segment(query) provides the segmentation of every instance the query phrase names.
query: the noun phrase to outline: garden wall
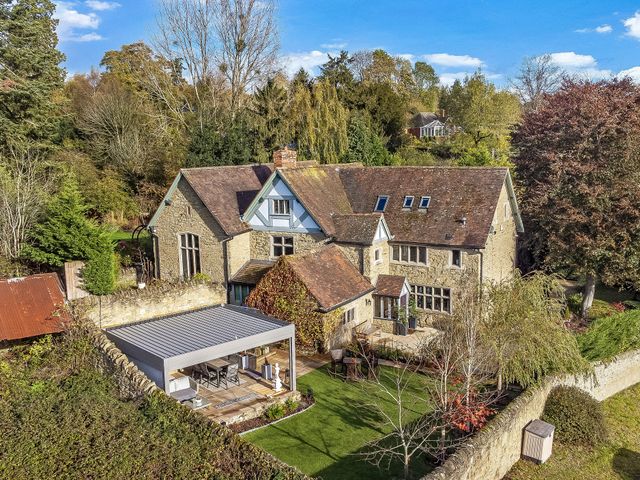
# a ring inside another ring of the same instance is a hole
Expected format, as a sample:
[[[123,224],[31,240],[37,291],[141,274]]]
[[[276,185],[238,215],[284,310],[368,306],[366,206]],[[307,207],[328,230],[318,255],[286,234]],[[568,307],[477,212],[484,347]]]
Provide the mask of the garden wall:
[[[542,414],[547,397],[554,386],[563,385],[578,387],[588,392],[600,401],[640,382],[640,350],[620,354],[615,360],[606,364],[600,363],[594,364],[594,376],[580,377],[569,376],[548,378],[539,385],[528,389],[512,402],[478,433],[462,446],[441,466],[421,479],[426,480],[500,480],[520,458],[523,429],[532,420],[539,418]]]
[[[154,282],[142,290],[134,289],[129,289],[117,292],[113,294],[100,297],[94,296],[85,297],[74,302],[74,307],[79,315],[92,321],[101,328],[109,327],[179,313],[185,311],[226,303],[226,291],[223,286],[213,283],[180,282],[176,283]]]

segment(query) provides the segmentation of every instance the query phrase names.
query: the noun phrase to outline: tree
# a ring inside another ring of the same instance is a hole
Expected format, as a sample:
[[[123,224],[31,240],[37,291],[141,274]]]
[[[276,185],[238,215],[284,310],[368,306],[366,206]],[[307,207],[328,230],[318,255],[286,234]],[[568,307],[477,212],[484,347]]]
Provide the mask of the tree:
[[[362,82],[357,89],[357,98],[356,105],[358,109],[367,111],[371,117],[372,123],[372,127],[381,133],[387,140],[387,146],[390,151],[394,152],[403,144],[405,133],[405,116],[408,109],[406,99],[396,92],[394,86],[389,83],[378,83]]]
[[[5,154],[0,151],[0,242],[1,254],[13,261],[18,258],[31,230],[39,219],[50,195],[56,185],[56,170],[54,166],[45,160],[41,151],[31,148],[10,146]]]
[[[286,124],[287,93],[284,88],[277,84],[273,78],[270,78],[263,87],[257,90],[253,98],[253,108],[251,109],[256,118],[257,130],[259,141],[267,154],[271,153],[287,141]]]
[[[541,56],[525,58],[520,68],[519,74],[511,84],[519,98],[525,109],[537,110],[545,97],[545,95],[554,92],[560,85],[562,80],[563,72],[553,61],[551,55],[547,54]]]
[[[523,387],[527,387],[546,375],[564,373],[580,373],[588,370],[588,364],[581,355],[575,336],[564,327],[564,317],[565,305],[562,287],[556,278],[539,273],[522,276],[517,272],[512,280],[490,285],[485,293],[487,307],[483,327],[483,341],[491,348],[497,373],[498,389],[502,391],[503,383],[517,383]]]
[[[462,128],[463,132],[471,138],[476,146],[485,139],[506,137],[520,118],[520,104],[516,96],[506,91],[499,91],[479,72],[478,72],[462,81],[456,80],[452,86],[444,91],[441,98],[441,107],[445,109],[453,124]]]
[[[57,21],[53,19],[54,3],[49,0],[0,0],[0,146],[5,147],[8,143],[27,140],[38,142],[45,145],[51,142],[57,134],[59,115],[55,92],[63,87],[64,70],[58,66],[64,60],[64,56],[57,48],[57,36],[55,32]]]
[[[513,136],[517,179],[522,188],[521,203],[528,238],[527,243],[537,261],[549,269],[559,269],[586,277],[582,311],[584,317],[592,303],[597,279],[608,285],[631,283],[640,286],[640,149],[640,89],[628,79],[596,82],[565,80],[558,91],[548,96],[537,111],[528,111]]]
[[[230,113],[233,120],[242,105],[248,89],[256,85],[261,81],[267,78],[274,72],[279,48],[279,41],[275,17],[275,5],[273,0],[219,0],[219,8],[215,23],[220,48],[217,52],[218,67],[227,80],[230,91]]]
[[[318,80],[328,82],[336,91],[341,101],[346,102],[350,101],[351,96],[354,83],[353,75],[349,67],[351,60],[347,52],[343,50],[337,56],[327,55],[329,60],[320,67],[321,73]]]
[[[413,76],[418,96],[422,104],[430,111],[435,111],[438,106],[439,92],[439,78],[432,66],[425,62],[416,62],[413,68]]]
[[[369,120],[365,113],[355,111],[351,114],[348,127],[347,136],[348,148],[345,157],[345,163],[358,162],[367,165],[386,165],[390,163],[390,156],[381,137],[372,130]]]

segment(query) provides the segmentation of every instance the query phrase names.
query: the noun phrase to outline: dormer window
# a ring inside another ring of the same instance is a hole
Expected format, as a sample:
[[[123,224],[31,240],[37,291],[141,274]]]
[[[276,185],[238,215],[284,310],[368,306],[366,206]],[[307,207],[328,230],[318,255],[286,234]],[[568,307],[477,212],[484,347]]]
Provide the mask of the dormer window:
[[[403,208],[408,209],[410,209],[413,205],[414,200],[414,196],[406,196],[404,197]]]
[[[431,197],[429,196],[422,196],[420,200],[419,209],[423,209],[424,210],[428,209],[430,205]]]
[[[384,212],[386,208],[388,201],[389,197],[386,195],[382,195],[378,196],[376,204],[374,210],[376,212]]]
[[[273,215],[290,216],[290,204],[289,200],[278,199],[274,199],[272,202],[272,211]]]

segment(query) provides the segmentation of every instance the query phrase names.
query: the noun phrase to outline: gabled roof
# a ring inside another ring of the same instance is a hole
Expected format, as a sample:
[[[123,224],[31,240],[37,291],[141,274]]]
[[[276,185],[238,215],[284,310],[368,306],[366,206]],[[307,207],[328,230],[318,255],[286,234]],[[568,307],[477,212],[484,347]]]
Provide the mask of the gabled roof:
[[[486,244],[502,187],[506,183],[511,195],[515,199],[507,168],[468,167],[376,167],[341,169],[340,178],[355,213],[372,212],[378,195],[388,195],[389,199],[384,214],[385,219],[396,241],[401,242],[481,248]],[[419,201],[410,209],[403,209],[404,196],[414,196],[417,200],[422,196],[431,196],[430,207],[425,211],[418,208]],[[520,231],[522,231],[517,207],[513,211]]]
[[[305,285],[311,294],[317,301],[322,311],[327,312],[332,310],[374,290],[371,284],[346,257],[338,245],[330,244],[319,249],[302,254],[281,257],[280,261],[287,262],[297,276]]]
[[[381,223],[389,238],[391,236],[382,213],[373,213],[347,214],[337,214],[333,215],[333,222],[335,227],[334,236],[335,241],[342,243],[351,243],[363,245],[372,245],[378,228]]]
[[[60,281],[56,273],[46,273],[25,277],[0,280],[0,340],[15,340],[37,336],[45,334],[61,332],[64,328],[64,322],[69,321],[70,317],[68,313],[64,308],[64,296]]]
[[[410,126],[416,128],[425,126],[437,120],[440,118],[436,113],[432,112],[419,112],[413,116],[409,122]]]
[[[378,295],[399,298],[401,295],[404,287],[408,285],[406,277],[397,275],[386,275],[382,274],[377,277],[375,294]]]

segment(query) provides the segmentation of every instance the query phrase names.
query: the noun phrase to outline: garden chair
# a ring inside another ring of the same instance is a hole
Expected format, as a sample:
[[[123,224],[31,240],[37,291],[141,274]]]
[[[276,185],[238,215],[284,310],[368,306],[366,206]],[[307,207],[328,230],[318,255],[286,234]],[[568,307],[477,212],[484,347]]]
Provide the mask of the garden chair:
[[[226,369],[221,371],[220,376],[219,383],[225,383],[225,389],[228,389],[228,383],[231,382],[235,383],[240,386],[239,373],[239,368],[237,363],[229,365]]]

